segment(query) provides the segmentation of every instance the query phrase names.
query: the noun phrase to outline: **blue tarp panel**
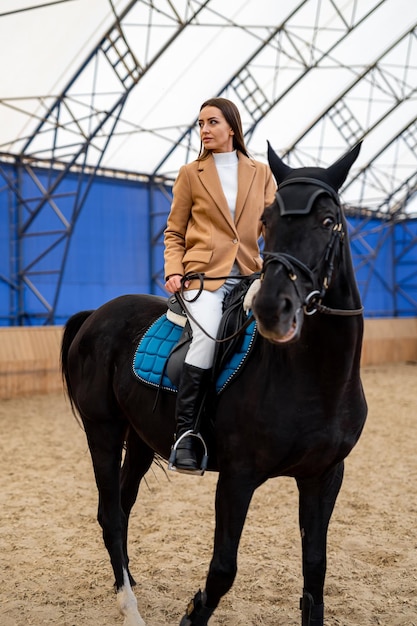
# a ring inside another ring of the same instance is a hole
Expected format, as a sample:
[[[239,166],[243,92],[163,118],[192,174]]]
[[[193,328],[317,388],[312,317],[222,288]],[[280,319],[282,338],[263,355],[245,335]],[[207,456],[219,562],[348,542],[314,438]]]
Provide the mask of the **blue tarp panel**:
[[[137,184],[106,179],[96,179],[89,194],[87,202],[78,220],[72,237],[57,309],[57,323],[66,320],[69,314],[82,308],[96,308],[105,302],[121,294],[132,293],[149,292],[150,284],[150,267],[149,220],[148,188]]]
[[[358,284],[366,316],[392,316],[388,311],[392,310],[392,304],[394,277],[391,243],[392,238],[391,227],[388,226],[389,232],[385,231],[384,226],[378,220],[372,220],[366,224],[366,235],[351,236],[351,250]],[[350,219],[350,224],[356,226],[356,219]]]
[[[9,325],[9,314],[11,302],[11,298],[14,291],[10,282],[12,274],[12,262],[13,252],[11,248],[11,234],[12,230],[11,217],[9,209],[9,203],[13,200],[7,188],[1,188],[0,197],[0,325]]]
[[[159,273],[160,295],[166,295],[163,289],[163,248],[162,235],[169,209],[169,197],[163,191],[144,182],[95,176],[71,237],[62,237],[65,220],[71,221],[76,177],[67,177],[60,187],[58,207],[48,202],[31,222],[31,212],[40,196],[40,191],[26,173],[21,183],[25,198],[34,198],[23,207],[21,221],[29,220],[21,248],[17,247],[17,218],[16,197],[11,184],[16,173],[13,165],[0,163],[0,325],[15,324],[17,308],[24,311],[24,318],[17,323],[32,324],[44,323],[45,309],[36,290],[49,302],[53,302],[58,281],[63,278],[56,306],[55,324],[64,324],[70,315],[80,310],[96,308],[116,296],[128,293],[151,293],[155,288],[155,276],[151,276],[152,268]],[[417,220],[395,224],[363,219],[349,219],[352,255],[366,317],[417,316]],[[30,289],[24,284],[20,291],[20,303],[17,297],[18,267],[31,267],[36,258],[36,271],[30,277],[36,289]],[[70,242],[64,270],[60,272],[67,242]],[[37,175],[42,183],[43,172],[39,171]],[[23,258],[18,261],[19,250]],[[45,187],[51,184],[45,180]]]
[[[349,223],[351,227],[351,248],[356,277],[361,295],[366,317],[388,317],[417,316],[417,220],[412,220],[394,223],[371,220],[364,223],[358,219],[350,219]]]
[[[13,253],[17,235],[11,222],[16,214],[13,203],[16,199],[4,183],[13,175],[13,166],[3,165],[0,170],[0,325],[8,325],[16,311],[16,291],[12,289],[9,281],[17,275],[19,266],[28,267],[37,259],[36,270],[31,278],[36,289],[29,289],[23,285],[21,296],[25,302],[19,307],[25,311],[24,324],[35,324],[44,323],[45,309],[38,296],[37,291],[50,303],[54,301],[66,246],[70,241],[62,278],[62,283],[56,305],[55,324],[63,324],[71,314],[80,310],[96,308],[116,296],[128,293],[149,293],[151,281],[150,260],[153,253],[155,262],[162,266],[163,251],[162,247],[157,251],[151,249],[150,224],[150,190],[146,183],[134,181],[96,176],[94,180],[70,238],[62,236],[66,220],[70,223],[74,200],[75,177],[61,183],[59,200],[44,206],[27,229],[21,248],[22,257],[19,264]],[[40,199],[39,189],[32,189],[33,182],[26,176],[23,182],[24,196]],[[29,203],[23,211],[23,221],[29,220],[32,207]],[[165,205],[165,222],[168,203],[165,196],[163,202],[153,198],[154,206]],[[44,174],[40,171],[37,175],[42,184]],[[63,218],[57,217],[56,204]],[[164,196],[159,190],[153,194]]]

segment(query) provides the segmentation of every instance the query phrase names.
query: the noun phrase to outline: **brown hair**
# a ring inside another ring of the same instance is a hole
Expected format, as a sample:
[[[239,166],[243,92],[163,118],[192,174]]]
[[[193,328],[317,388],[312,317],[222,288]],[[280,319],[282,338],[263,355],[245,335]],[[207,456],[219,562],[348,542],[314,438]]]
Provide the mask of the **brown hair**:
[[[239,111],[236,105],[228,99],[218,97],[206,100],[200,107],[200,111],[207,106],[212,106],[220,109],[227,122],[234,132],[233,139],[233,148],[239,151],[249,158],[249,156],[244,139],[241,119]],[[205,160],[211,153],[211,151],[205,148],[201,142],[200,148],[200,152],[197,160]]]

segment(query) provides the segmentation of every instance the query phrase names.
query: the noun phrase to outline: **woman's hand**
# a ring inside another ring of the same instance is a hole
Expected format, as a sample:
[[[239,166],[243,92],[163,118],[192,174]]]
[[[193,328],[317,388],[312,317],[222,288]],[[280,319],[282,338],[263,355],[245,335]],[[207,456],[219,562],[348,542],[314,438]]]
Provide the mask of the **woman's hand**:
[[[165,285],[165,289],[170,293],[174,293],[181,290],[181,282],[182,276],[178,274],[173,274],[167,278]],[[190,281],[186,281],[184,285],[186,287],[188,287]]]

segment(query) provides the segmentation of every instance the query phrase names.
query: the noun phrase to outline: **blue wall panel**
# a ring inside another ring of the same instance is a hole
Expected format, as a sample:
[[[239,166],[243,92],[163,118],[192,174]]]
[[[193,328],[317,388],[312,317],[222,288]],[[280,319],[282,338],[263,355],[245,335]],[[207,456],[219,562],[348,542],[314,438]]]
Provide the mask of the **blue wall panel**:
[[[166,295],[163,286],[163,233],[170,204],[169,191],[141,182],[96,176],[75,225],[73,235],[54,247],[38,261],[35,274],[31,278],[35,286],[48,302],[53,302],[57,292],[55,324],[64,324],[70,315],[80,310],[96,308],[110,299],[123,294],[156,292],[160,295]],[[417,316],[417,220],[395,224],[372,219],[348,218],[353,261],[366,317]],[[18,253],[15,223],[17,219],[16,196],[11,190],[15,170],[11,164],[0,164],[0,325],[18,323],[16,314],[19,306],[24,313],[21,323],[30,324],[45,323],[45,307],[33,291],[24,285],[18,301],[13,283],[17,283]],[[64,226],[50,203],[42,209],[28,228],[21,246],[21,266],[30,265],[55,239]],[[56,202],[65,219],[71,221],[76,177],[67,177],[60,187],[60,195]],[[27,176],[21,182],[25,197],[33,197],[33,208],[40,193]],[[59,273],[68,240],[70,244],[63,273]],[[23,210],[23,219],[27,220],[32,209],[31,202]],[[41,170],[37,174],[43,185],[49,185]],[[59,293],[56,288],[62,275],[62,283]]]
[[[417,316],[417,220],[400,221],[395,223],[389,221],[349,219],[351,230],[351,247],[356,276],[364,307],[366,317],[380,317]]]
[[[57,323],[64,321],[69,314],[81,309],[95,308],[116,296],[128,293],[149,292],[150,286],[148,216],[149,208],[147,187],[136,183],[106,179],[96,179],[72,235],[68,257],[63,277],[63,282],[57,309]]]
[[[366,316],[370,317],[391,316],[394,279],[392,251],[392,230],[389,224],[384,225],[378,220],[369,220],[364,227],[359,229],[355,219],[350,219],[349,223],[356,226],[354,230],[355,236],[351,235],[351,248],[356,277]]]
[[[83,309],[92,309],[117,296],[128,293],[149,293],[151,288],[151,253],[155,255],[154,261],[162,265],[162,248],[156,253],[151,250],[149,212],[150,193],[148,184],[141,182],[96,176],[90,189],[72,234],[56,307],[55,323],[60,324],[65,322],[71,314]],[[17,271],[10,259],[10,242],[13,237],[10,230],[10,222],[12,213],[10,192],[1,183],[5,181],[5,171],[12,172],[12,166],[5,164],[0,173],[0,326],[9,324],[11,288],[8,282]],[[63,231],[64,225],[49,205],[44,206],[28,229],[21,246],[23,268],[34,261],[57,237],[56,232]],[[36,288],[50,303],[54,302],[59,274],[53,271],[61,268],[68,236],[36,263],[36,273],[30,277]],[[44,323],[45,309],[33,290],[24,287],[22,291],[23,306],[26,316],[24,322],[30,324]],[[55,202],[65,219],[70,222],[73,204],[73,191],[76,179],[67,176],[68,180],[59,187],[60,196]],[[39,190],[34,189],[32,181],[24,179],[22,185],[24,197],[39,196]],[[29,210],[23,209],[23,220],[28,219],[32,208],[29,204]],[[36,173],[42,183],[46,185],[41,171]],[[157,189],[155,195],[163,195]]]
[[[0,190],[0,325],[7,325],[9,322],[10,300],[13,292],[13,289],[10,283],[12,272],[12,253],[10,248],[11,232],[11,228],[9,208],[9,203],[14,200],[7,187],[1,183]]]

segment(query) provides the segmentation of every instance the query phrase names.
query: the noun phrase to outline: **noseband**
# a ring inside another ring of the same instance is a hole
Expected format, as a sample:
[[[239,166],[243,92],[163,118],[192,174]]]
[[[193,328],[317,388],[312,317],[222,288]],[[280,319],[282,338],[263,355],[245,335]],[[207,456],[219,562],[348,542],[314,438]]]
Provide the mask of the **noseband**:
[[[344,240],[345,234],[341,217],[341,208],[339,198],[335,190],[320,179],[305,178],[296,178],[285,181],[280,185],[280,189],[284,186],[292,184],[307,183],[325,189],[326,193],[331,196],[337,206],[337,222],[333,227],[330,239],[321,258],[313,270],[297,258],[289,254],[269,251],[263,251],[264,260],[261,281],[267,268],[271,263],[277,263],[285,267],[298,295],[303,302],[303,308],[306,315],[312,315],[318,312],[335,315],[351,316],[363,313],[363,308],[347,310],[330,308],[321,303],[331,282],[336,254]],[[305,275],[311,284],[312,289],[303,301],[297,284],[298,278],[297,271]],[[317,268],[321,262],[323,269],[323,279],[320,284],[317,275]],[[278,199],[278,204],[282,207],[281,203]],[[313,202],[310,202],[310,211]],[[315,193],[314,198],[319,194]],[[290,214],[290,210],[285,213]]]

